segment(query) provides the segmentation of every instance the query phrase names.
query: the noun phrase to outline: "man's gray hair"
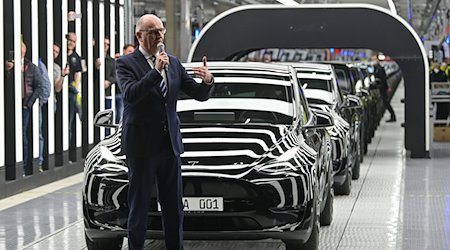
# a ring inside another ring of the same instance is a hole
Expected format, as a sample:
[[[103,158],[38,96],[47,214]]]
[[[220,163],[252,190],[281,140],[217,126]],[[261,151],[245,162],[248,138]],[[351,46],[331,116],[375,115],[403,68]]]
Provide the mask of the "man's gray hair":
[[[141,29],[143,22],[143,16],[141,16],[137,22],[136,25],[135,29],[135,33],[136,33],[141,30]]]

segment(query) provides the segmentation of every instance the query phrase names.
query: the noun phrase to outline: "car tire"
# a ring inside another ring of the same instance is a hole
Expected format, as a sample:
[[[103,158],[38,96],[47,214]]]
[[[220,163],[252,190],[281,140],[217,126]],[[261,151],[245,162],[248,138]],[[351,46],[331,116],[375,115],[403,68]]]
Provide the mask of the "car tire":
[[[359,179],[360,175],[360,154],[359,150],[357,150],[357,154],[355,158],[354,164],[352,168],[352,179],[355,180]]]
[[[317,213],[316,209],[320,209],[317,203],[315,210],[314,208],[314,214],[315,214],[312,231],[310,236],[308,240],[303,244],[301,242],[297,241],[290,240],[284,241],[286,250],[318,250],[319,248],[319,234],[320,226],[319,219],[320,221],[319,214],[320,213]]]
[[[361,170],[361,161],[359,160],[361,152],[360,154],[359,149],[356,154],[357,154],[355,158],[355,162],[353,162],[352,175],[352,180],[356,180],[359,179],[359,173]]]
[[[118,238],[104,239],[97,239],[94,241],[89,238],[85,232],[85,237],[87,248],[89,250],[121,250],[122,248],[123,243],[123,239],[122,237]]]
[[[340,195],[349,195],[351,191],[351,182],[352,176],[351,171],[349,168],[351,168],[351,165],[346,171],[347,171],[345,183],[344,181],[343,185],[338,186],[334,187],[335,194]]]
[[[328,192],[327,198],[324,209],[323,210],[320,216],[320,225],[322,226],[326,226],[330,225],[333,219],[333,212],[334,194],[334,190],[332,186],[330,186],[330,188]]]
[[[366,141],[364,140],[364,136],[361,136],[360,144],[358,148],[359,148],[359,159],[360,163],[363,163],[364,157],[364,148],[366,144]]]

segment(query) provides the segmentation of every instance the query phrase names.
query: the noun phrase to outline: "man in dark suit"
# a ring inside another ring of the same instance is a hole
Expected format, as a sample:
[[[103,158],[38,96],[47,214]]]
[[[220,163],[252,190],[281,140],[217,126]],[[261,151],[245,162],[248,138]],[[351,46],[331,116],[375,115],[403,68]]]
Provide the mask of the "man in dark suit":
[[[391,90],[387,82],[387,76],[385,71],[383,67],[382,67],[378,58],[378,55],[373,55],[372,58],[374,70],[374,73],[375,79],[379,86],[380,92],[381,97],[383,102],[384,108],[388,110],[390,114],[390,119],[385,122],[396,122],[396,116],[394,111],[390,103],[389,99],[388,94]]]
[[[213,77],[206,65],[206,58],[203,58],[203,66],[194,68],[195,75],[203,80],[199,84],[188,75],[178,59],[158,48],[158,44],[163,42],[165,31],[162,21],[156,15],[146,14],[137,21],[135,34],[139,42],[139,46],[133,53],[120,57],[116,62],[117,77],[123,94],[124,106],[122,136],[122,152],[127,156],[129,185],[128,196],[129,211],[128,224],[128,239],[129,249],[142,249],[144,243],[147,226],[147,219],[152,186],[156,180],[159,201],[161,205],[165,240],[167,249],[183,249],[183,225],[182,186],[180,154],[184,152],[179,125],[179,119],[176,112],[177,96],[180,90],[200,101],[207,101],[212,91]]]

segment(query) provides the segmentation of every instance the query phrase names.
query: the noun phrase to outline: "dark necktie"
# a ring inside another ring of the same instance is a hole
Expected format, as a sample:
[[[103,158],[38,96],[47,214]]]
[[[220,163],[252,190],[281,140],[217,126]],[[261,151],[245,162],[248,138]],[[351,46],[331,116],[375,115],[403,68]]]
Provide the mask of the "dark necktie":
[[[164,76],[165,73],[164,68],[161,72],[161,73],[163,76],[163,80],[160,82],[159,87],[161,91],[162,96],[165,98],[167,94],[167,88],[166,84],[164,80],[165,77]],[[157,66],[156,65],[156,58],[155,56],[151,56],[150,58],[153,64],[153,67]]]

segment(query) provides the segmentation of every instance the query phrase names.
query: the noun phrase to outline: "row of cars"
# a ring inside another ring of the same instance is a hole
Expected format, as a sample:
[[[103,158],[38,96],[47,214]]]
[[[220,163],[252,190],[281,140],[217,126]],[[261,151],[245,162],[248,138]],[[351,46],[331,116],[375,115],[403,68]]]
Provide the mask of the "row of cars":
[[[371,88],[369,76],[363,67],[346,64],[322,64],[302,63],[282,64],[239,62],[209,62],[209,69],[215,77],[215,91],[207,102],[198,102],[187,96],[180,95],[177,106],[185,151],[182,157],[184,220],[185,239],[261,239],[268,238],[281,239],[286,245],[286,249],[318,249],[320,226],[330,225],[333,218],[333,204],[334,194],[349,194],[351,190],[351,179],[359,178],[359,169],[374,129],[371,123],[376,116],[370,115],[371,109],[377,110],[376,88]],[[127,199],[128,171],[124,155],[120,154],[121,126],[112,123],[112,110],[99,112],[95,119],[96,125],[117,128],[116,132],[96,145],[86,157],[84,174],[83,205],[85,232],[88,249],[120,249],[126,232],[128,210]],[[161,214],[155,191],[149,212],[148,237],[162,238]],[[190,63],[185,65],[187,72],[192,74],[192,68],[200,64]]]

